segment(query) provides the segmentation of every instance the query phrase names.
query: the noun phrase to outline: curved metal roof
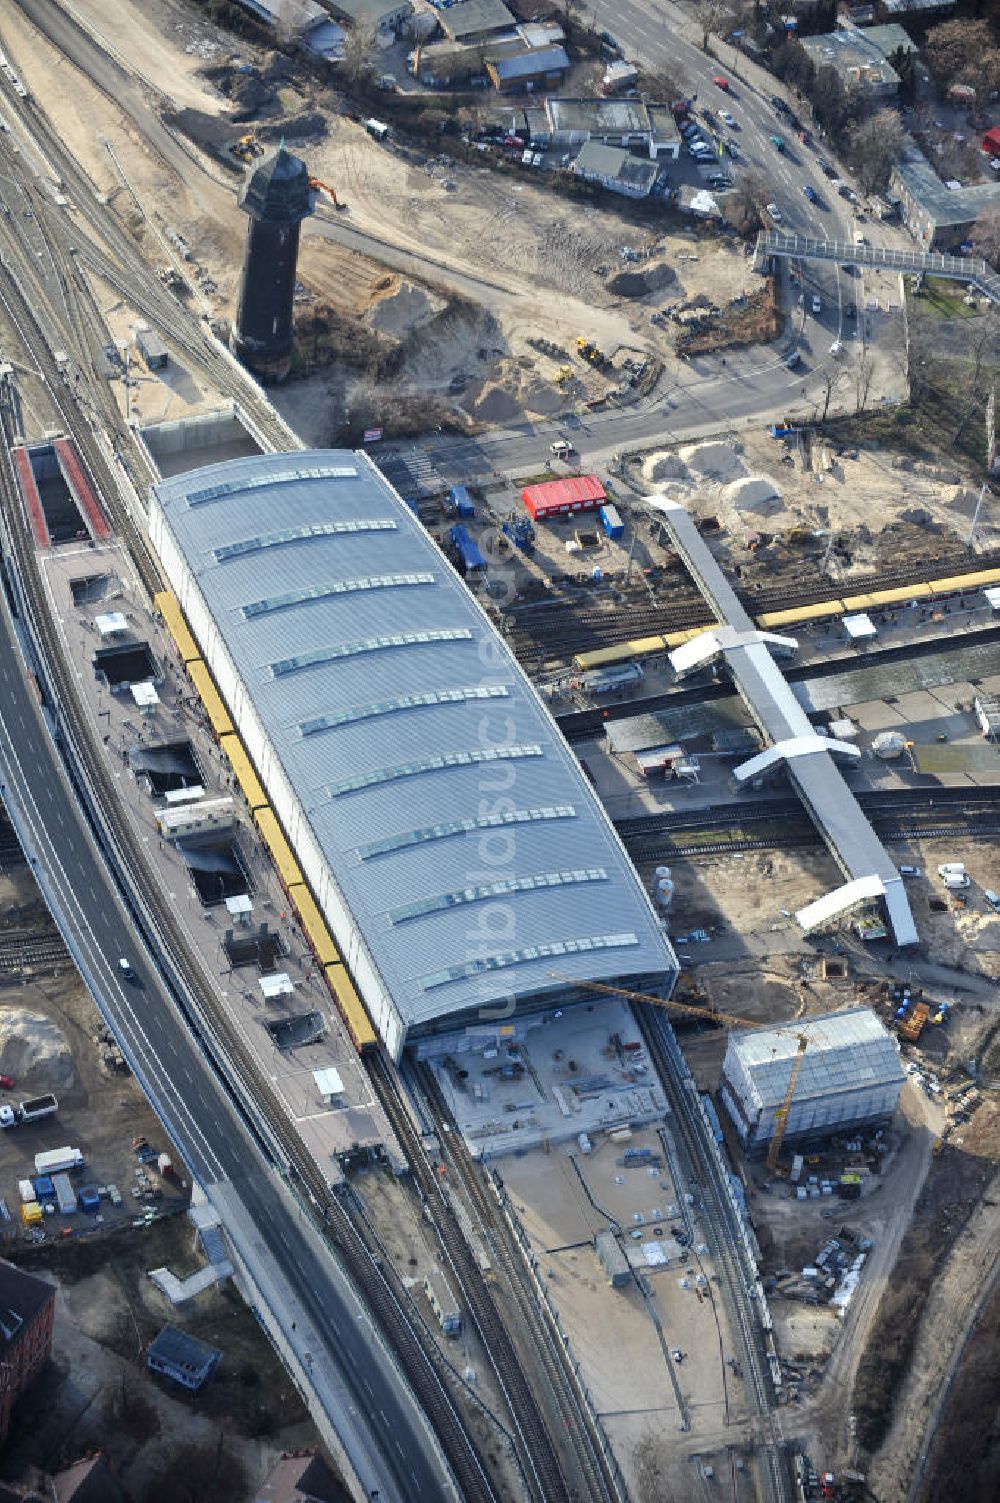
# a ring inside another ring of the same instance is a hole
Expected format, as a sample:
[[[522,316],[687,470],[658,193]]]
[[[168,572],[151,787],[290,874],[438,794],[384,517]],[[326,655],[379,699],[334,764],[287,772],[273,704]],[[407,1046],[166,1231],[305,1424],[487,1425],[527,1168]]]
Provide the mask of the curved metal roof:
[[[366,456],[339,450],[243,458],[163,481],[155,489],[164,522],[212,616],[370,953],[407,1026],[478,1007],[555,988],[552,970],[583,980],[673,973],[677,964],[647,896],[599,801],[541,701],[483,611],[428,534]],[[167,572],[183,573],[165,548]]]

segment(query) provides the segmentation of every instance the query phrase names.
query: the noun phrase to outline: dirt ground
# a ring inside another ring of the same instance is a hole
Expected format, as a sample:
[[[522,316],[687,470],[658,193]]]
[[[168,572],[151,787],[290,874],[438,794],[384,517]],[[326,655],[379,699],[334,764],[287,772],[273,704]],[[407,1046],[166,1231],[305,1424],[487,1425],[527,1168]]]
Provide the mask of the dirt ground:
[[[657,488],[686,503],[700,517],[716,517],[740,550],[739,561],[752,585],[754,570],[746,568],[745,539],[753,532],[777,537],[779,548],[792,546],[791,534],[811,534],[822,553],[828,539],[850,533],[848,554],[835,547],[826,562],[832,578],[875,571],[891,557],[900,562],[903,547],[928,551],[954,545],[955,535],[966,537],[978,496],[961,461],[949,468],[896,457],[880,448],[851,449],[840,457],[830,444],[813,444],[806,453],[794,441],[776,441],[762,430],[750,431],[724,446],[712,444],[710,452],[719,451],[712,466],[677,463],[678,455]],[[739,497],[734,482],[757,477],[768,478],[775,493],[759,501]],[[997,533],[996,518],[983,509],[977,536],[986,547]],[[643,488],[649,490],[655,456],[650,456],[642,467]],[[774,554],[769,551],[766,564],[773,579]]]
[[[183,1166],[134,1078],[104,1068],[97,1032],[102,1019],[70,960],[59,974],[41,974],[0,988],[0,1069],[16,1078],[16,1088],[3,1095],[15,1103],[28,1096],[52,1092],[59,1101],[58,1115],[8,1129],[0,1139],[0,1192],[14,1219],[7,1227],[13,1237],[20,1237],[18,1180],[34,1174],[34,1154],[68,1144],[81,1149],[87,1162],[79,1183],[117,1184],[124,1200],[120,1210],[102,1199],[99,1222],[81,1212],[69,1219],[57,1214],[46,1219],[32,1237],[58,1238],[67,1225],[77,1233],[128,1224],[148,1207],[132,1196],[137,1160],[131,1146],[133,1136],[146,1136],[151,1145],[170,1154],[179,1172],[174,1180],[163,1180],[152,1170],[151,1178],[164,1194],[154,1207],[166,1213],[187,1203],[188,1192]],[[52,935],[52,926],[27,867],[15,867],[0,879],[0,904],[4,929],[24,934]]]
[[[310,295],[340,310],[371,319],[386,270],[379,253],[411,253],[414,280],[472,300],[497,324],[497,337],[484,341],[476,320],[454,319],[436,338],[430,376],[481,422],[513,421],[526,412],[547,413],[601,390],[609,378],[578,360],[573,342],[584,335],[606,350],[669,358],[671,343],[663,329],[650,323],[650,313],[665,304],[705,296],[720,304],[756,284],[742,248],[707,239],[688,226],[667,234],[636,231],[610,205],[571,205],[542,185],[371,140],[361,125],[340,114],[335,99],[292,71],[276,85],[268,129],[289,123],[288,145],[302,150],[312,174],[333,185],[349,207],[341,216],[323,200],[305,230],[299,276]],[[205,300],[222,326],[231,316],[246,222],[235,204],[237,181],[189,136],[182,141],[188,163],[182,181],[142,139],[133,122],[51,49],[16,10],[3,15],[4,46],[101,192],[109,194],[154,265],[174,259],[164,245],[170,230],[184,237],[192,256],[180,269],[203,283]],[[128,25],[116,0],[82,0],[77,8],[115,55],[165,92],[161,107],[195,111],[204,140],[221,125],[235,137],[249,126],[230,122],[234,105],[202,73],[236,60],[266,69],[270,61],[253,46],[216,28],[184,0],[167,0],[153,8],[127,0]],[[392,322],[406,354],[394,392],[429,379],[420,309],[409,316],[404,297]],[[665,269],[655,290],[629,298],[612,292],[625,244]],[[110,143],[152,225],[142,223],[107,149]],[[341,395],[320,375],[319,416]],[[362,236],[348,247],[320,236],[337,235],[343,225]],[[300,145],[294,134],[294,119],[308,119],[310,134]],[[555,380],[564,363],[574,368],[570,382]],[[528,342],[542,337],[554,347],[550,355]]]
[[[176,1466],[183,1455],[187,1477],[204,1476],[204,1503],[238,1503],[260,1481],[283,1451],[316,1446],[319,1441],[298,1395],[246,1305],[232,1288],[210,1290],[183,1307],[173,1308],[146,1277],[147,1269],[165,1265],[183,1274],[198,1265],[190,1222],[181,1214],[140,1230],[125,1230],[113,1239],[28,1249],[17,1261],[58,1285],[52,1361],[15,1408],[13,1427],[0,1461],[0,1475],[6,1480],[30,1480],[33,1468],[56,1469],[93,1450],[104,1450],[137,1503],[170,1503],[178,1498]],[[200,1394],[191,1397],[148,1372],[142,1357],[144,1347],[167,1321],[222,1350],[223,1356],[215,1374]]]

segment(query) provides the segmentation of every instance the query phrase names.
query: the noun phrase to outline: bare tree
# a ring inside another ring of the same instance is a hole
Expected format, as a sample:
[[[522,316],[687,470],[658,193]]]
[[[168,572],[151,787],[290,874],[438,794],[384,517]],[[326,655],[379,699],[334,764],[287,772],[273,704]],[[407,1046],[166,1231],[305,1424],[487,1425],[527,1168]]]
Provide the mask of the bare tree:
[[[1000,269],[1000,207],[994,206],[984,210],[974,225],[971,238],[975,252],[996,268]]]
[[[820,424],[826,421],[834,393],[843,385],[849,373],[845,367],[837,363],[832,363],[825,368],[822,374],[824,396],[822,410],[819,420]]]
[[[375,72],[375,60],[377,53],[377,42],[374,28],[361,25],[353,25],[345,33],[341,74],[353,86],[366,86],[372,79]]]
[[[767,227],[766,206],[771,197],[765,179],[759,172],[748,170],[740,175],[736,188],[727,206],[727,216],[739,233],[750,236]]]
[[[671,61],[663,60],[648,70],[643,70],[643,91],[648,98],[655,101],[670,104],[685,97],[688,85],[683,69]]]
[[[874,377],[875,363],[872,355],[867,349],[859,355],[854,368],[855,408],[856,414],[860,414],[866,406]]]
[[[883,109],[851,127],[849,135],[851,161],[865,193],[882,192],[887,187],[892,169],[903,154],[905,134],[897,111]]]
[[[725,0],[698,0],[696,12],[697,20],[702,32],[702,51],[709,51],[709,39],[711,34],[722,29],[730,14],[730,8]]]

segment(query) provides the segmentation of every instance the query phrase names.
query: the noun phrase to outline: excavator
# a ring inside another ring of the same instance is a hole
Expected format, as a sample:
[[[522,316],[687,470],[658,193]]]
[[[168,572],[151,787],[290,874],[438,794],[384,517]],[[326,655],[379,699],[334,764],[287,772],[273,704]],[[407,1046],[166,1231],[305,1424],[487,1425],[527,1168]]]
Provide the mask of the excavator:
[[[593,981],[585,981],[553,971],[552,976],[599,993],[621,996],[632,1002],[640,1002],[686,1014],[703,1020],[717,1020],[731,1028],[760,1029],[760,1022],[718,1011],[707,1012],[705,1008],[695,1005]],[[792,1061],[788,1082],[782,1104],[775,1109],[773,1127],[767,1155],[768,1172],[773,1174],[777,1168],[795,1092],[808,1044],[808,1036],[802,1032],[797,1038],[797,1049]]]
[[[347,204],[339,199],[335,189],[330,185],[319,179],[311,177],[309,181],[310,189],[316,192],[325,192],[336,210],[343,211],[347,209]]]

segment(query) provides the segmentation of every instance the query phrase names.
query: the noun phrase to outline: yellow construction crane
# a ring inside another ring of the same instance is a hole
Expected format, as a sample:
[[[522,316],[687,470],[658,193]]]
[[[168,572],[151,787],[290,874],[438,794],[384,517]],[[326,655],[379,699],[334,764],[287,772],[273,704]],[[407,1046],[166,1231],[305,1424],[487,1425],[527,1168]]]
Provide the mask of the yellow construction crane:
[[[603,983],[582,980],[553,970],[551,976],[594,991],[621,996],[626,999],[676,1011],[705,1020],[715,1019],[735,1028],[760,1029],[760,1022],[719,1011],[709,1012],[695,1005]],[[772,1174],[777,1166],[796,1088],[808,1043],[808,1036],[801,1032],[797,1038],[797,1051],[792,1062],[788,1083],[782,1105],[775,1110],[773,1130],[767,1154],[767,1167]]]

